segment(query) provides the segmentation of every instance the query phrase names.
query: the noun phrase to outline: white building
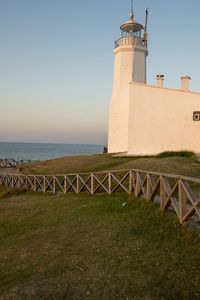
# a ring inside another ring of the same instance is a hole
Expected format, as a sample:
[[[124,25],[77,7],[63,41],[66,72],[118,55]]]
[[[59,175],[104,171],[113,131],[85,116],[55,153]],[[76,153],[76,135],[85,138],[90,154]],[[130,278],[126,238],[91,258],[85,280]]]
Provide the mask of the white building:
[[[171,89],[163,87],[164,75],[157,75],[157,85],[151,86],[146,84],[146,58],[148,54],[147,45],[147,20],[148,12],[146,12],[146,17],[145,28],[140,24],[135,22],[132,10],[130,16],[130,20],[121,26],[121,38],[115,42],[114,57],[115,55],[114,70],[113,91],[109,111],[108,148],[108,153],[117,153],[122,152],[131,155],[146,155],[157,154],[166,151],[177,151],[186,150],[200,153],[200,93],[189,92],[189,83],[190,77],[187,76],[181,77],[181,89]]]

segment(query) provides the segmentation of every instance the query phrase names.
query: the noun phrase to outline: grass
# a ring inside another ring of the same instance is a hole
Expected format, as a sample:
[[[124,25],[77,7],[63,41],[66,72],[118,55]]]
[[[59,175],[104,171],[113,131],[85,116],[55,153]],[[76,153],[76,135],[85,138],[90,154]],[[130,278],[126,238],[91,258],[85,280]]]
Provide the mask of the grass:
[[[97,171],[101,171],[107,169],[111,169],[119,165],[133,160],[133,158],[122,157],[120,158],[114,158],[110,155],[84,155],[80,156],[75,156],[59,158],[51,160],[43,161],[24,166],[20,171],[24,173],[39,174],[50,174],[77,173]]]
[[[156,157],[158,158],[171,157],[175,156],[178,157],[176,156],[181,157],[190,157],[194,156],[194,152],[188,151],[167,151],[163,152],[157,155]]]
[[[195,177],[200,177],[200,163],[197,159],[195,155],[190,154],[174,153],[173,151],[173,156],[167,157],[167,154],[164,154],[164,157],[112,157],[112,155],[97,155],[70,157],[65,157],[47,161],[43,161],[29,165],[23,167],[20,171],[26,174],[61,174],[78,173],[98,171],[121,169],[138,169],[168,173],[178,174],[183,175]]]
[[[172,213],[164,214],[153,204],[122,193],[116,193],[111,196],[104,194],[91,196],[86,193],[79,195],[71,193],[64,195],[59,194],[55,195],[29,192],[7,189],[0,187],[0,299],[6,300],[25,299],[68,299],[72,300],[97,299],[107,300],[140,299],[200,299],[200,262],[199,258],[200,248],[200,232],[179,225],[177,219]],[[200,177],[200,164],[192,153],[173,153],[169,152],[156,157],[113,157],[109,155],[98,155],[61,158],[49,161],[40,162],[25,166],[19,171],[28,174],[50,174],[77,173],[121,169],[140,169],[168,173],[173,173],[196,177]]]
[[[200,262],[199,258],[200,248],[200,233],[189,230],[186,226],[179,226],[173,214],[162,214],[156,206],[128,195],[117,193],[111,197],[104,194],[97,195],[92,197],[85,193],[78,196],[74,194],[62,195],[56,195],[36,193],[27,193],[0,188],[0,299],[49,299],[103,299],[107,300],[118,299],[200,299]]]

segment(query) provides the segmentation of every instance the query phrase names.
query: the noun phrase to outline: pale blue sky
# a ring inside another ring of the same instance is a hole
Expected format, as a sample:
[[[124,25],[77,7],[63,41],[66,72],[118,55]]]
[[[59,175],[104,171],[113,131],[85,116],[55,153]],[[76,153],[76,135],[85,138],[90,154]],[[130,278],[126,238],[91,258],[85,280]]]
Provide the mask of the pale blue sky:
[[[74,143],[88,143],[107,144],[107,129],[108,107],[112,89],[113,63],[113,52],[114,41],[120,37],[120,25],[128,19],[130,7],[130,0],[78,0],[74,1],[64,0],[0,0],[0,123],[0,141],[45,142]],[[187,0],[134,0],[134,11],[136,20],[144,24],[145,10],[149,7],[149,32],[148,83],[154,84],[156,74],[166,74],[165,87],[180,87],[180,75],[188,75],[192,76],[191,89],[195,91],[200,90],[200,68],[199,55],[200,41],[199,37],[200,21],[200,0]]]

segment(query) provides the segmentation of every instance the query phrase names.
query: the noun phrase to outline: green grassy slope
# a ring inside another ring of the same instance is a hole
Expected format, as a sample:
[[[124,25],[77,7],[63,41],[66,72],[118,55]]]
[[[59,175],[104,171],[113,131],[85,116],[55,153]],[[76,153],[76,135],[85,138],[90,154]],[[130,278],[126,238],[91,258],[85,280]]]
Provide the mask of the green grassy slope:
[[[156,206],[141,199],[136,201],[133,196],[117,193],[111,197],[103,194],[92,197],[84,193],[78,196],[73,194],[63,195],[56,195],[36,193],[22,193],[0,188],[0,299],[49,299],[100,299],[104,300],[121,299],[200,299],[200,262],[199,258],[200,248],[200,234],[180,226],[172,214],[162,214]]]
[[[120,169],[131,169],[129,168],[161,172],[178,174],[196,177],[200,177],[200,164],[197,160],[195,156],[187,157],[177,157],[179,156],[161,158],[151,157],[113,157],[110,155],[93,155],[89,156],[67,157],[46,161],[42,161],[31,165],[26,166],[20,171],[27,174],[63,174],[88,172],[109,170]]]
[[[121,164],[126,163],[133,160],[133,158],[128,158],[124,157],[120,158],[114,158],[110,155],[82,155],[84,156],[79,156],[65,157],[52,160],[38,162],[23,167],[22,172],[28,174],[60,174],[67,173],[65,174],[73,173],[77,173],[97,171],[111,169]]]

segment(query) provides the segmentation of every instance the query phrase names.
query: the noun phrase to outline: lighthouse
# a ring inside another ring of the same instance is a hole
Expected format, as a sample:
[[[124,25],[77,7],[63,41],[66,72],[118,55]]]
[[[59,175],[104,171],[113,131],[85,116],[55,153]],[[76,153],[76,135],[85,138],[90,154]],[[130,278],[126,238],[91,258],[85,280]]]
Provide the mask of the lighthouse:
[[[131,8],[129,20],[120,26],[121,36],[115,43],[114,54],[114,65],[113,88],[109,112],[108,148],[108,152],[126,152],[128,149],[128,131],[129,109],[130,82],[134,82],[146,84],[146,58],[148,54],[147,45],[147,24],[148,10],[146,13],[145,26],[135,21],[133,10],[133,1],[131,1]]]
[[[122,86],[132,81],[140,83],[146,83],[146,58],[148,54],[147,47],[147,21],[148,11],[146,11],[146,15],[145,28],[142,24],[135,22],[134,17],[133,11],[133,7],[131,7],[130,17],[129,20],[120,26],[121,36],[115,43],[114,55],[115,59],[114,66],[114,73],[113,92],[115,92]]]

